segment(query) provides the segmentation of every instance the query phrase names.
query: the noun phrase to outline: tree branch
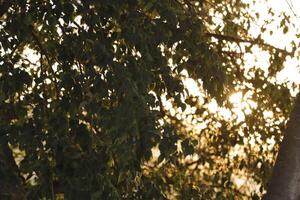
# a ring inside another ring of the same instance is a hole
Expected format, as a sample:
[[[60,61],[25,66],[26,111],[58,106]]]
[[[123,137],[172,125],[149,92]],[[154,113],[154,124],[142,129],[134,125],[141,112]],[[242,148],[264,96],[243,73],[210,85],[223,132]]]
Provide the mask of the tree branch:
[[[258,38],[252,40],[250,39],[245,39],[234,36],[229,35],[225,35],[213,33],[206,33],[205,35],[209,37],[213,37],[217,39],[222,40],[229,41],[237,43],[248,43],[252,45],[261,45],[268,48],[273,49],[274,49],[279,52],[283,53],[283,54],[292,56],[293,54],[293,53],[283,49],[278,48],[272,45],[265,43],[266,42],[262,39],[258,37]]]

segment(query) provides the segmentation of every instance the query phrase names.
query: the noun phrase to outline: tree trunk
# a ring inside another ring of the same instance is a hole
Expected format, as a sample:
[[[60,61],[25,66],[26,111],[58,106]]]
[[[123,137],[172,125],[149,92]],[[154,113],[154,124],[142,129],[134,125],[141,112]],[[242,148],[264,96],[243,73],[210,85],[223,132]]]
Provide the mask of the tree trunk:
[[[287,127],[285,132],[283,141],[281,145],[275,165],[272,177],[269,183],[268,190],[264,200],[300,200],[300,94],[298,94],[293,110],[291,114],[289,122],[287,123]]]

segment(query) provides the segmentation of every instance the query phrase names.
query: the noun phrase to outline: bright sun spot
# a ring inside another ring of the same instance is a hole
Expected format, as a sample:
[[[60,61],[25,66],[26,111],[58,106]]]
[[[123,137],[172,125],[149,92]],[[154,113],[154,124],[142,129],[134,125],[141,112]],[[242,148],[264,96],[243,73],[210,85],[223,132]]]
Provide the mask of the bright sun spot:
[[[210,112],[212,113],[216,113],[217,112],[219,108],[217,103],[216,100],[213,99],[208,105],[207,107]]]
[[[241,104],[243,96],[242,92],[237,92],[233,94],[229,97],[229,100],[232,104],[237,105]]]

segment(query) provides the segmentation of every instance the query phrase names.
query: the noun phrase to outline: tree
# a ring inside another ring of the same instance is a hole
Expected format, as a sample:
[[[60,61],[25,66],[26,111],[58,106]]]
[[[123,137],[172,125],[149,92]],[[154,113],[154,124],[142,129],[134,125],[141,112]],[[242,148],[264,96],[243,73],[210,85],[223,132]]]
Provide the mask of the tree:
[[[299,155],[299,124],[300,100],[299,96],[298,96],[286,130],[284,138],[282,143],[280,149],[277,159],[272,177],[269,184],[268,192],[265,198],[266,200],[269,199],[275,200],[278,199],[298,199],[300,195],[299,186],[299,159],[298,161]]]
[[[3,0],[0,7],[0,66],[0,138],[0,176],[2,184],[0,188],[1,198],[24,199],[53,199],[62,197],[66,199],[166,199],[173,198],[186,199],[213,198],[226,199],[253,195],[239,191],[234,179],[238,170],[258,184],[263,192],[270,173],[276,148],[271,151],[269,156],[263,147],[253,147],[245,140],[260,137],[263,145],[275,134],[275,141],[279,141],[286,117],[290,111],[292,98],[287,84],[278,84],[272,80],[280,70],[287,55],[294,56],[296,46],[289,52],[266,43],[261,35],[266,31],[263,26],[259,36],[250,35],[249,29],[259,16],[249,12],[249,5],[240,1],[188,1],[184,0],[170,1],[152,1],[133,0],[123,1],[37,0],[33,1]],[[234,108],[227,96],[239,90],[245,95],[250,91],[250,97],[259,105],[241,121],[235,114],[229,121],[206,109],[210,102],[215,101],[224,108]],[[245,69],[245,55],[251,53],[254,47],[269,53],[270,68],[267,72],[256,67]],[[198,133],[177,117],[165,105],[169,101],[179,116],[187,108],[195,108],[194,117],[206,124]],[[196,80],[204,98],[191,96],[184,84],[185,77]],[[232,156],[232,149],[239,145],[247,156]],[[286,31],[288,16],[282,15],[282,30]],[[274,119],[264,118],[264,110],[274,113]],[[159,157],[154,159],[154,148],[159,148]],[[266,156],[260,158],[258,152]]]

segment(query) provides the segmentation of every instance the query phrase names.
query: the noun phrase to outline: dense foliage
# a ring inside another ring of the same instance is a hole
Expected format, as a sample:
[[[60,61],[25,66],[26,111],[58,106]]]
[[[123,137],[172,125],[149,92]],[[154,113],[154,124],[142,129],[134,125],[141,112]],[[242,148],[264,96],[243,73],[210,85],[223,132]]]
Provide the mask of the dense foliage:
[[[171,0],[167,1],[149,0],[68,0],[1,0],[0,11],[0,182],[1,199],[53,199],[57,198],[74,199],[236,199],[244,197],[258,198],[264,191],[271,169],[287,116],[291,107],[290,85],[276,82],[275,78],[287,56],[293,56],[296,49],[295,44],[290,52],[269,45],[263,39],[263,33],[267,33],[269,21],[264,24],[254,24],[260,15],[249,11],[251,6],[239,0],[211,0],[207,1]],[[254,55],[253,48],[266,54],[269,60],[267,70],[260,69],[259,63],[250,62],[251,67],[245,56]],[[233,94],[241,94],[246,103],[239,108],[228,98]],[[184,82],[192,79],[198,86],[199,94],[192,94]],[[289,17],[280,14],[280,31],[287,32]],[[261,29],[257,35],[248,33],[254,25]],[[236,183],[242,180],[249,180],[241,186]],[[270,139],[277,145],[270,147]],[[216,109],[208,109],[214,104]],[[275,17],[270,9],[270,16]]]

